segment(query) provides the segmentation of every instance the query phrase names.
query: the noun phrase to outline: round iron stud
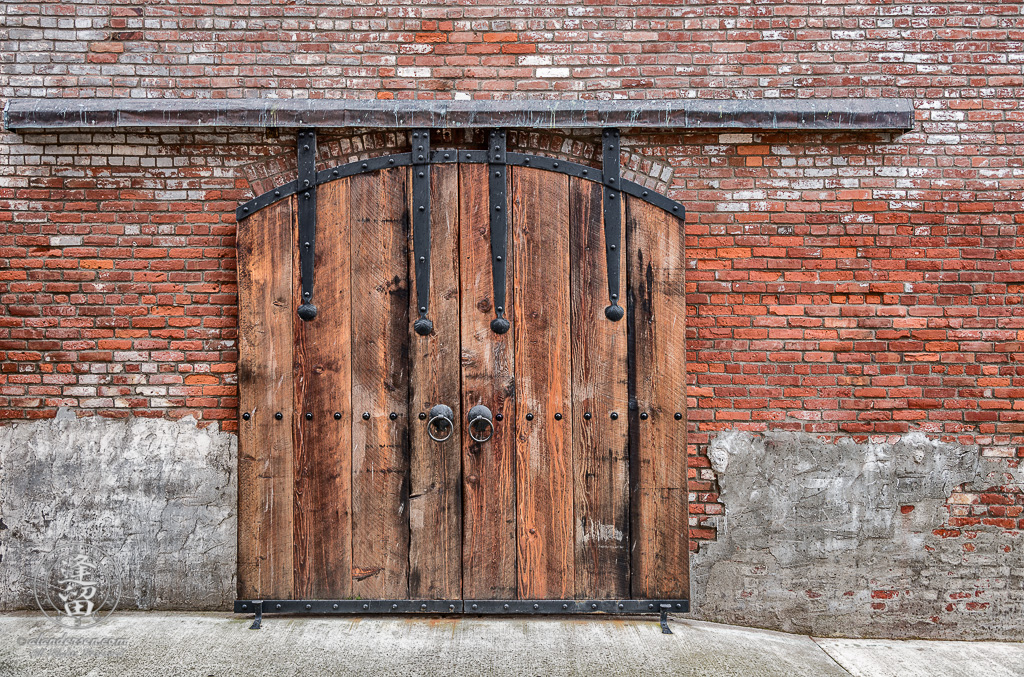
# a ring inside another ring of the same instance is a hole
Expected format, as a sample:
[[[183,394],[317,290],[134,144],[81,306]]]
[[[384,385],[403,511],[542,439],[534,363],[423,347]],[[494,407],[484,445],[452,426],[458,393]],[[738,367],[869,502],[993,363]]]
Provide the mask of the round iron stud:
[[[674,415],[674,419],[677,420],[677,421],[682,419],[683,417],[681,412],[676,412]]]
[[[242,414],[242,419],[246,421],[250,420],[251,416],[250,413],[247,412]]]
[[[648,413],[645,412],[640,414],[640,419],[643,420],[647,420],[649,416]]]
[[[502,421],[504,417],[503,418],[503,414],[499,413],[495,415],[495,417],[497,421]]]
[[[369,609],[369,605],[364,603],[362,608],[365,610],[367,610]]]
[[[619,415],[618,414],[617,412],[612,412],[610,416],[611,419],[613,420],[617,420]]]
[[[419,420],[425,420],[427,416],[428,415],[424,412],[420,412],[418,416]]]
[[[531,413],[527,413],[526,416],[526,420],[528,421],[532,421],[534,417],[535,416]]]
[[[339,412],[335,412],[334,414],[334,418],[335,420],[339,420],[342,418],[342,414]]]
[[[508,604],[504,604],[503,607],[503,609],[507,611],[510,608]]]
[[[339,608],[339,605],[337,604],[333,604],[332,607],[335,611],[336,610]]]
[[[559,412],[554,415],[555,420],[558,421],[562,420],[563,417],[561,413]]]
[[[313,416],[314,415],[310,412],[307,412],[305,415],[306,420],[312,420]]]
[[[433,325],[432,321],[426,318],[419,318],[414,323],[414,331],[421,336],[429,336],[433,331]]]
[[[591,412],[585,412],[584,416],[584,420],[589,420],[593,417],[592,416]]]
[[[534,604],[533,607],[534,611],[539,610],[539,604]]]
[[[275,606],[277,610],[280,610],[282,607],[282,605],[280,604],[276,604]]]
[[[283,419],[283,415],[281,412],[277,412],[275,415],[275,419],[280,421],[281,420]]]
[[[398,416],[397,413],[393,412],[392,411],[389,415],[389,419],[393,421],[394,420],[396,420]]]
[[[305,606],[306,610],[311,610],[312,606],[311,604],[306,604]]]
[[[370,418],[370,413],[368,412],[364,412],[362,415],[363,420],[369,420]]]

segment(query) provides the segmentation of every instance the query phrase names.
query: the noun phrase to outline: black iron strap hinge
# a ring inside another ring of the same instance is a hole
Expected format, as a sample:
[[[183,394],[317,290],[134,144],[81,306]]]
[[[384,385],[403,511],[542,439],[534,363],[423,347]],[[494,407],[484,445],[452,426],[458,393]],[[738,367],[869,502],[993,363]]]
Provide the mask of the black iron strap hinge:
[[[489,206],[490,234],[495,317],[490,324],[493,332],[504,335],[510,328],[510,321],[505,318],[506,286],[508,209],[507,204],[507,182],[506,131],[502,129],[490,130],[488,141]]]
[[[427,316],[429,310],[430,278],[431,231],[430,190],[430,132],[427,128],[413,129],[411,141],[413,214],[412,222],[415,276],[418,318],[414,323],[414,332],[425,337],[433,332],[433,324]]]
[[[316,132],[312,129],[305,129],[298,132],[297,144],[298,178],[297,182],[298,204],[298,230],[300,253],[301,293],[301,304],[297,311],[300,318],[305,321],[313,320],[317,315],[317,309],[313,302],[314,269],[316,230],[316,172],[315,168],[316,146]]]
[[[620,168],[620,135],[618,129],[605,129],[602,134],[603,144],[603,177],[604,181],[603,214],[608,284],[609,305],[605,310],[606,317],[612,321],[620,321],[624,315],[624,309],[619,305],[620,273],[621,222],[622,206]]]

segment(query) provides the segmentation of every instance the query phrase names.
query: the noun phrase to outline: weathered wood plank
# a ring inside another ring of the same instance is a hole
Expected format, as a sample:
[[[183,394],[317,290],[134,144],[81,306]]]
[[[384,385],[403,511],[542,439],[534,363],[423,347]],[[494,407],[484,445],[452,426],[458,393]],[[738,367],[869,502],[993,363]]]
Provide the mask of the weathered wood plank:
[[[317,230],[314,299],[319,311],[314,321],[295,320],[294,378],[296,415],[294,419],[295,479],[294,525],[296,597],[301,599],[340,598],[351,595],[351,534],[350,511],[351,463],[351,330],[350,315],[349,180],[345,179],[319,187],[317,194]],[[296,265],[293,298],[300,298],[301,282]]]
[[[417,335],[409,325],[411,346],[410,425],[411,454],[409,511],[410,529],[409,579],[411,597],[417,599],[459,599],[462,594],[461,436],[464,430],[460,391],[459,201],[458,166],[441,164],[431,167],[431,276],[429,314],[435,331],[426,337]],[[429,437],[426,422],[418,420],[418,413],[427,413],[436,403],[450,406],[454,412],[455,426],[449,439],[438,444]],[[416,292],[410,293],[410,317],[417,317]],[[415,271],[415,254],[410,243],[409,271]]]
[[[488,169],[485,165],[460,165],[460,220],[463,413],[480,404],[487,406],[496,418],[493,437],[486,443],[474,443],[467,434],[462,439],[464,509],[463,592],[467,599],[514,599],[516,595],[516,516],[514,379],[514,332],[497,335],[489,327],[494,315],[493,286],[488,209]],[[513,289],[510,284],[506,293],[506,317],[510,317],[515,306]],[[513,279],[513,263],[510,259],[507,270],[508,279]],[[509,227],[507,251],[512,252],[512,231]]]
[[[293,320],[296,306],[292,290],[292,254],[295,231],[293,199],[278,202],[239,224],[237,241],[239,297],[239,448],[238,594],[244,598],[290,598],[293,594],[293,520],[292,374]],[[282,420],[274,418],[280,411]]]
[[[515,304],[512,325],[515,337],[517,528],[517,574],[519,598],[566,598],[574,595],[573,483],[572,446],[572,408],[570,398],[570,336],[568,176],[528,168],[516,167],[512,171],[514,275]]]
[[[350,188],[351,279],[352,307],[352,594],[367,598],[407,598],[408,591],[409,521],[408,498],[409,449],[408,440],[409,326],[409,217],[407,199],[407,170],[403,168],[352,177]]]
[[[683,222],[644,201],[630,198],[626,204],[626,231],[629,263],[628,278],[635,361],[630,394],[636,398],[637,409],[630,412],[632,505],[632,595],[639,598],[668,598],[689,597],[689,571],[686,437],[685,298],[685,247]]]
[[[600,184],[573,177],[569,181],[570,254],[571,263],[573,444],[575,520],[575,595],[579,598],[624,598],[629,596],[629,471],[628,458],[627,325],[625,321],[611,322],[605,315],[608,298],[606,249],[602,216],[603,190]],[[623,201],[617,197],[612,203],[621,211]],[[616,249],[622,271],[622,247]],[[621,415],[614,421],[609,415],[616,411]],[[625,299],[625,289],[620,289],[619,297]]]

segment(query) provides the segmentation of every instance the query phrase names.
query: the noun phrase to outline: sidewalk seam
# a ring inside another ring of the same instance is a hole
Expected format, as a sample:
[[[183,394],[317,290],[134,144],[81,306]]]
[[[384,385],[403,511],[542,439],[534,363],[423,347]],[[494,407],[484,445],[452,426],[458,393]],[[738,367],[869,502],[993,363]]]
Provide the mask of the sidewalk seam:
[[[815,636],[808,636],[811,640],[819,649],[823,653],[834,662],[833,663],[851,677],[856,677],[830,653],[825,646],[820,644]]]

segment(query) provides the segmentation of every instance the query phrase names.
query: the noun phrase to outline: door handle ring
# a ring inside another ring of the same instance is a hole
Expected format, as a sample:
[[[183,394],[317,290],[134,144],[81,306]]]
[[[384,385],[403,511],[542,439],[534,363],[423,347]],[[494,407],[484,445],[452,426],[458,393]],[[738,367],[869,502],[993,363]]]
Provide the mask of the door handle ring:
[[[487,442],[494,434],[493,417],[489,409],[483,405],[476,405],[469,411],[469,422],[468,431],[472,440],[479,443]],[[479,437],[476,431],[481,431]],[[484,435],[483,430],[486,430],[486,436]]]
[[[427,428],[428,436],[436,442],[443,442],[448,440],[452,436],[454,429],[454,415],[450,407],[442,404],[437,404],[430,411],[430,417],[427,423]],[[446,428],[448,433],[440,437],[440,432]],[[439,434],[435,435],[435,428],[438,430]]]

